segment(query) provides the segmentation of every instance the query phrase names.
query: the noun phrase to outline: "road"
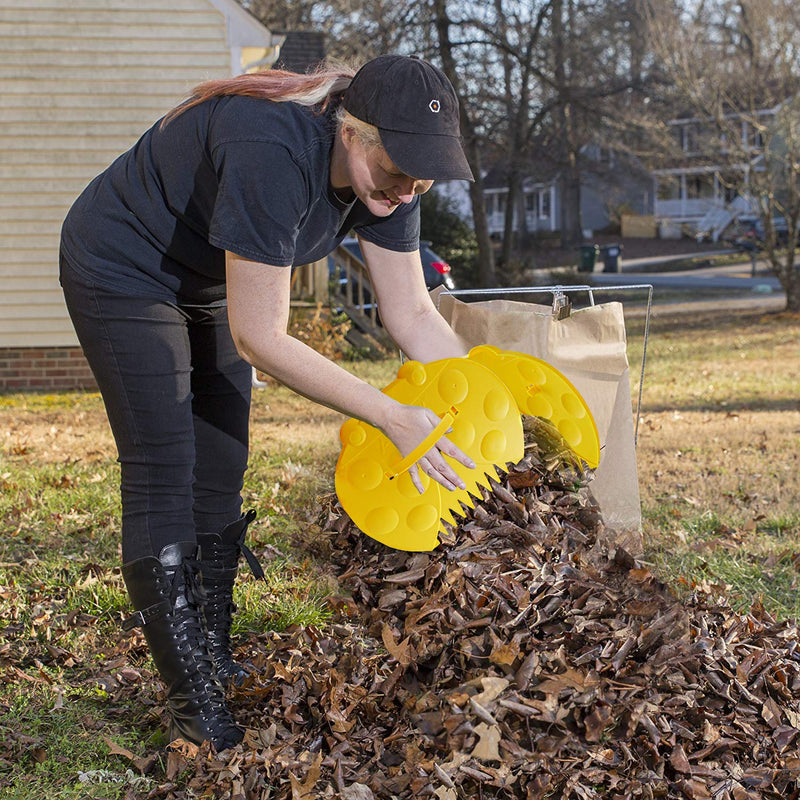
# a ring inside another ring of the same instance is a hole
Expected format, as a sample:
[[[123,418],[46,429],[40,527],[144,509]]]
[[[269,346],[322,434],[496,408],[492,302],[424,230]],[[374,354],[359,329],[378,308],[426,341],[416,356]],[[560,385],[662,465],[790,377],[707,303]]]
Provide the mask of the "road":
[[[756,262],[754,275],[751,263],[718,266],[671,272],[646,271],[660,262],[640,259],[636,262],[628,263],[622,262],[622,271],[618,273],[599,272],[591,275],[593,285],[606,287],[645,284],[653,286],[654,300],[657,304],[660,292],[669,292],[671,302],[687,302],[696,298],[697,302],[708,301],[710,295],[719,295],[720,300],[728,290],[739,301],[751,300],[760,304],[779,306],[785,302],[785,295],[777,279],[769,270],[765,261]],[[681,298],[676,300],[675,293],[686,294],[685,300]]]

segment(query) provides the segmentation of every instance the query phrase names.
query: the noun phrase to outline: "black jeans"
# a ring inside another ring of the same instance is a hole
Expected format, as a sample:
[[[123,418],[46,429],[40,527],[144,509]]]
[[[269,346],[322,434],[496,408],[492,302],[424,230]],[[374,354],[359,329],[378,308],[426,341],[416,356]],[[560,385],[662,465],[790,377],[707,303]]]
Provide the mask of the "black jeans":
[[[123,563],[159,553],[165,545],[180,541],[195,541],[196,533],[217,532],[241,515],[241,492],[247,461],[252,370],[237,354],[229,329],[226,304],[188,305],[163,299],[163,288],[151,297],[116,293],[75,268],[61,256],[61,280],[67,306],[82,347],[99,385],[117,447],[121,469]]]

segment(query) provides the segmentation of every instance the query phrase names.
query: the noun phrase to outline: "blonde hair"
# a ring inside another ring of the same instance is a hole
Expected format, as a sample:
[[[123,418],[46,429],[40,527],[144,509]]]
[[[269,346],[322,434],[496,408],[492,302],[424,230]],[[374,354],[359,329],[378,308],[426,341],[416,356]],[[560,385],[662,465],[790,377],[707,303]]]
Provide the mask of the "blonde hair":
[[[339,99],[352,80],[356,70],[350,66],[321,63],[313,72],[303,74],[280,70],[268,70],[240,75],[227,79],[207,81],[196,86],[188,99],[170,111],[163,119],[161,127],[185,111],[214,97],[237,95],[259,98],[279,102],[292,102],[307,106],[321,105],[323,112],[332,100]]]
[[[356,134],[362,145],[366,148],[379,147],[383,147],[378,128],[359,119],[348,112],[343,106],[339,106],[335,114],[335,118],[340,129],[345,126],[350,127]]]

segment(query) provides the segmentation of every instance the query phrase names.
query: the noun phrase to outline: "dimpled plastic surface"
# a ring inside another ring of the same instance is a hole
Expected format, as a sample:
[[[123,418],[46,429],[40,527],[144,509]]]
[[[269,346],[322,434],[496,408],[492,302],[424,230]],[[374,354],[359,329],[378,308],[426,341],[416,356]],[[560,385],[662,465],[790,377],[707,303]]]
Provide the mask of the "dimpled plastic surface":
[[[461,513],[460,503],[473,508],[471,494],[479,496],[478,484],[488,485],[487,473],[496,478],[495,466],[522,458],[524,447],[521,419],[512,392],[496,374],[475,360],[464,358],[451,358],[425,364],[413,361],[407,362],[399,369],[397,379],[382,391],[402,403],[427,407],[443,419],[440,429],[405,459],[379,430],[359,420],[349,419],[340,430],[342,447],[336,469],[335,484],[340,502],[355,524],[366,534],[388,546],[406,551],[429,551],[437,547],[442,517],[454,521],[452,512]],[[414,486],[405,465],[415,463],[439,438],[443,434],[475,462],[476,468],[470,469],[451,459],[446,459],[467,485],[465,489],[449,491],[420,471],[419,475],[424,491],[421,495]]]
[[[501,350],[487,344],[471,349],[468,358],[482,364],[499,376],[511,391],[521,414],[533,415],[549,420],[559,431],[572,450],[592,468],[598,467],[600,456],[599,435],[590,409],[581,395],[565,376],[545,361],[526,354]]]

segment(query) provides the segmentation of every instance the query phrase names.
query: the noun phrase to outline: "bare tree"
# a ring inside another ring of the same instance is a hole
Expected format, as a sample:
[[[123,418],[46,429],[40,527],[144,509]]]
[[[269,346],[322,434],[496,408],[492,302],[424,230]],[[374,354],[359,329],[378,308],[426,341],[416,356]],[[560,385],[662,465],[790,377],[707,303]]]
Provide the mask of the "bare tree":
[[[483,138],[480,134],[475,117],[475,106],[467,100],[467,90],[465,84],[464,75],[469,73],[457,59],[457,47],[452,38],[453,23],[448,13],[446,0],[433,0],[432,9],[437,38],[438,54],[442,64],[443,70],[450,80],[461,100],[460,106],[461,128],[465,151],[475,179],[470,186],[470,196],[473,219],[478,247],[478,281],[481,287],[491,287],[496,285],[495,261],[489,233],[484,197],[482,150]]]
[[[289,0],[238,0],[244,7],[270,29],[278,31],[324,31],[327,35],[326,49],[328,57],[357,65],[379,54],[394,52],[413,52],[417,43],[416,37],[420,27],[417,4],[383,0]]]
[[[510,265],[514,254],[516,241],[525,234],[525,216],[522,187],[524,179],[530,176],[532,149],[542,125],[552,107],[542,95],[537,76],[540,72],[540,55],[547,17],[551,10],[552,2],[528,3],[512,3],[494,0],[494,18],[489,22],[476,23],[476,27],[487,37],[487,42],[498,52],[498,62],[502,69],[502,80],[499,84],[500,124],[494,129],[503,136],[497,151],[504,153],[508,192],[505,213],[501,260],[504,265]]]
[[[687,3],[680,15],[664,14],[660,4],[652,2],[649,12],[652,39],[672,80],[676,104],[681,104],[693,119],[696,147],[723,176],[730,190],[751,199],[761,218],[764,232],[764,254],[787,296],[787,310],[800,311],[800,273],[795,262],[800,218],[800,10],[793,0],[708,0],[698,5]],[[777,225],[786,224],[786,242],[779,241]]]
[[[560,178],[560,225],[563,243],[570,245],[582,240],[581,201],[582,180],[591,163],[585,157],[586,146],[605,137],[611,147],[622,148],[628,124],[634,131],[646,117],[642,110],[643,91],[652,81],[653,59],[647,59],[641,34],[641,0],[494,0],[490,3],[462,2],[457,4],[434,0],[433,6],[438,28],[446,27],[454,72],[461,76],[462,95],[469,108],[473,130],[481,139],[481,150],[502,164],[507,191],[501,261],[509,266],[515,251],[515,231],[524,232],[525,215],[522,206],[522,186],[524,177]]]
[[[269,25],[323,28],[329,32],[329,53],[365,59],[380,52],[418,52],[441,65],[461,97],[461,124],[466,152],[476,179],[470,188],[471,209],[480,255],[479,281],[483,287],[497,284],[497,274],[486,212],[483,180],[486,162],[501,165],[508,190],[501,257],[503,265],[510,266],[525,222],[522,186],[525,178],[560,178],[562,240],[569,245],[582,239],[581,204],[581,179],[588,165],[584,153],[587,144],[596,141],[605,130],[619,147],[626,120],[642,120],[641,109],[632,105],[632,92],[644,86],[649,66],[636,22],[642,0],[465,0],[421,0],[412,4],[390,0],[328,0],[320,3],[309,0],[250,0],[250,9]]]
[[[643,132],[652,128],[645,100],[657,82],[656,62],[648,56],[642,35],[641,0],[604,0],[600,3],[582,0],[554,0],[548,64],[540,79],[550,86],[555,100],[555,110],[549,126],[553,157],[561,167],[561,227],[563,244],[574,245],[582,240],[581,199],[582,185],[586,174],[599,169],[586,155],[589,144],[620,152],[634,152],[644,145]]]

